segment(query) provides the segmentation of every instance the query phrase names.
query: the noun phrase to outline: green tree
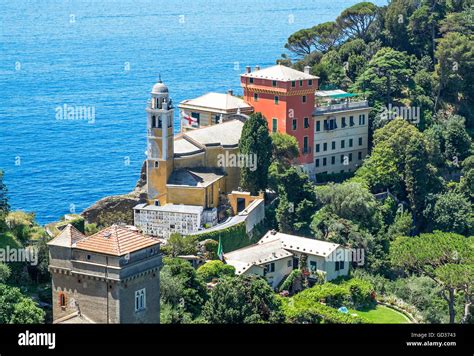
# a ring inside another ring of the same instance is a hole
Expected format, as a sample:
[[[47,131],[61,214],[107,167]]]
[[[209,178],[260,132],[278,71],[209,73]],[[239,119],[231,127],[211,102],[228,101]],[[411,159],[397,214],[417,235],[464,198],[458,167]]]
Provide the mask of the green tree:
[[[11,324],[15,323],[30,324],[39,324],[44,322],[45,313],[39,308],[36,305],[32,300],[21,293],[19,288],[11,287],[4,284],[0,284],[0,324]]]
[[[401,237],[392,242],[390,248],[391,261],[393,265],[398,267],[406,273],[412,272],[429,277],[441,288],[441,297],[445,300],[448,305],[450,323],[455,323],[455,311],[456,293],[462,292],[468,294],[469,304],[472,297],[472,291],[466,287],[472,285],[474,268],[474,251],[472,243],[464,236],[451,233],[436,232],[432,234],[422,234],[416,237]]]
[[[181,235],[177,233],[172,233],[167,240],[165,245],[162,247],[162,251],[171,257],[176,257],[180,255],[195,255],[197,252],[197,237],[190,235]]]
[[[369,39],[370,30],[373,26],[375,22],[378,11],[377,6],[369,2],[361,2],[346,9],[340,14],[336,20],[337,23],[347,37],[356,37],[365,40]]]
[[[400,99],[405,97],[408,91],[413,85],[413,73],[409,65],[409,57],[406,53],[397,51],[391,48],[384,47],[379,50],[369,62],[365,71],[359,76],[354,84],[354,91],[365,92],[371,105],[384,103],[387,107],[395,99]]]
[[[433,211],[433,221],[434,229],[448,232],[452,232],[465,235],[469,235],[474,233],[474,214],[472,205],[466,197],[459,193],[449,191],[445,193],[439,194],[436,200]]]
[[[318,51],[324,53],[331,49],[335,47],[340,43],[342,35],[340,27],[334,22],[330,21],[316,25],[311,30],[313,34],[313,44],[317,52]]]
[[[177,314],[185,317],[187,312],[193,319],[201,314],[201,309],[207,299],[207,293],[206,288],[202,281],[197,277],[196,272],[189,262],[178,258],[164,258],[164,266],[160,273],[160,294],[161,302],[168,304],[180,312]]]
[[[255,113],[250,115],[249,119],[245,122],[239,144],[240,153],[246,155],[256,155],[257,167],[245,167],[241,168],[241,172],[240,181],[243,188],[249,191],[255,196],[261,191],[265,191],[268,184],[268,169],[271,162],[272,148],[272,141],[268,132],[268,127],[266,119],[259,113]]]
[[[204,264],[197,269],[197,276],[201,278],[203,281],[208,282],[215,278],[221,278],[225,276],[233,276],[235,273],[235,269],[233,266],[225,264],[221,261],[217,260],[212,260],[214,261],[209,261]]]
[[[241,275],[237,277],[228,277],[224,278],[212,289],[209,299],[203,309],[203,316],[209,323],[218,324],[243,324],[266,323],[277,323],[283,321],[283,314],[281,310],[281,304],[268,284],[265,280],[259,277],[251,275]]]
[[[384,33],[390,46],[395,49],[401,51],[411,51],[411,46],[409,42],[408,20],[411,15],[417,8],[417,0],[392,0],[388,5],[384,15]]]
[[[367,230],[374,232],[380,229],[382,222],[382,217],[378,208],[378,204],[374,197],[364,185],[356,182],[346,182],[341,184],[335,184],[331,183],[317,189],[317,196],[326,210],[335,214],[344,219],[351,220]]]
[[[278,190],[279,202],[276,211],[276,219],[278,223],[280,231],[288,233],[294,233],[302,235],[306,235],[310,234],[309,226],[312,214],[316,211],[316,198],[314,190],[314,186],[310,181],[307,175],[300,172],[294,167],[290,167],[283,173],[279,176],[278,183]]]
[[[0,283],[4,283],[7,281],[11,274],[11,270],[9,266],[8,265],[4,263],[0,263]]]
[[[474,88],[472,84],[474,77],[474,35],[466,35],[455,32],[449,32],[446,36],[439,40],[435,53],[436,63],[436,77],[438,85],[437,95],[435,103],[435,111],[438,107],[440,101],[451,103],[459,107],[459,113],[469,118],[467,125],[471,129],[473,126],[472,119],[473,117],[471,105],[474,95]]]

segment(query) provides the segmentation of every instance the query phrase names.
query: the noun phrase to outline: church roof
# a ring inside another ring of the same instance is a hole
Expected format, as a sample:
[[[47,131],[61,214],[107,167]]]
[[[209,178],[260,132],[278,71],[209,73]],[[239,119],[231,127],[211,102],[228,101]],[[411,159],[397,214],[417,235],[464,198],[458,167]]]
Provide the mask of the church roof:
[[[167,184],[172,185],[179,185],[199,187],[205,187],[211,184],[217,180],[225,176],[220,170],[211,168],[199,167],[201,168],[194,168],[182,169],[174,170],[170,176],[168,180]]]
[[[242,74],[242,77],[258,78],[263,79],[283,81],[306,80],[311,79],[318,79],[319,77],[308,74],[283,65],[278,64],[273,66],[247,73]]]
[[[116,225],[113,225],[90,236],[86,237],[75,243],[72,247],[83,250],[116,256],[120,256],[155,245],[159,244],[159,241],[153,238],[146,236],[135,230],[128,227]]]
[[[237,146],[239,142],[244,123],[239,120],[231,120],[223,123],[205,127],[188,131],[181,136],[188,137],[191,142],[195,142],[198,144],[206,146],[215,146],[219,145],[226,146]]]

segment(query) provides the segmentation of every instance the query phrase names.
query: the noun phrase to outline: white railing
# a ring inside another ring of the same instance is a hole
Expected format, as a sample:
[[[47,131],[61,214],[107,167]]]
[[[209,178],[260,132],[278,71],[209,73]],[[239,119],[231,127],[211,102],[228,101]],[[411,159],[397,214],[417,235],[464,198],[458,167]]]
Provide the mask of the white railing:
[[[315,114],[320,114],[329,112],[340,111],[351,109],[363,108],[368,107],[368,102],[369,101],[365,100],[363,101],[351,102],[345,103],[335,104],[324,106],[316,107],[314,111]]]

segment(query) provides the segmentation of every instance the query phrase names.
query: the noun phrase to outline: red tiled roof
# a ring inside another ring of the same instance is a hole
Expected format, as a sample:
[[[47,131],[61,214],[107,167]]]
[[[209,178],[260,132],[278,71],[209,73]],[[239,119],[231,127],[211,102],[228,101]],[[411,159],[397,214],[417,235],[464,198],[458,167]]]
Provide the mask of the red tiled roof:
[[[148,247],[159,244],[158,240],[146,236],[136,231],[126,227],[115,225],[113,225],[77,242],[74,247],[79,249],[116,256],[120,256]]]

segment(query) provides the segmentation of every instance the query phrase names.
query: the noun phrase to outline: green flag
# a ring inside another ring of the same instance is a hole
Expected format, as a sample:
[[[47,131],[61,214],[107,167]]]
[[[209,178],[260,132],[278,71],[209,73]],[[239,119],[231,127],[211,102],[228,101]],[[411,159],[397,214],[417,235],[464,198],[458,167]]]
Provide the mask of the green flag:
[[[222,245],[221,238],[219,235],[219,240],[217,254],[220,260],[223,260],[223,250]]]

